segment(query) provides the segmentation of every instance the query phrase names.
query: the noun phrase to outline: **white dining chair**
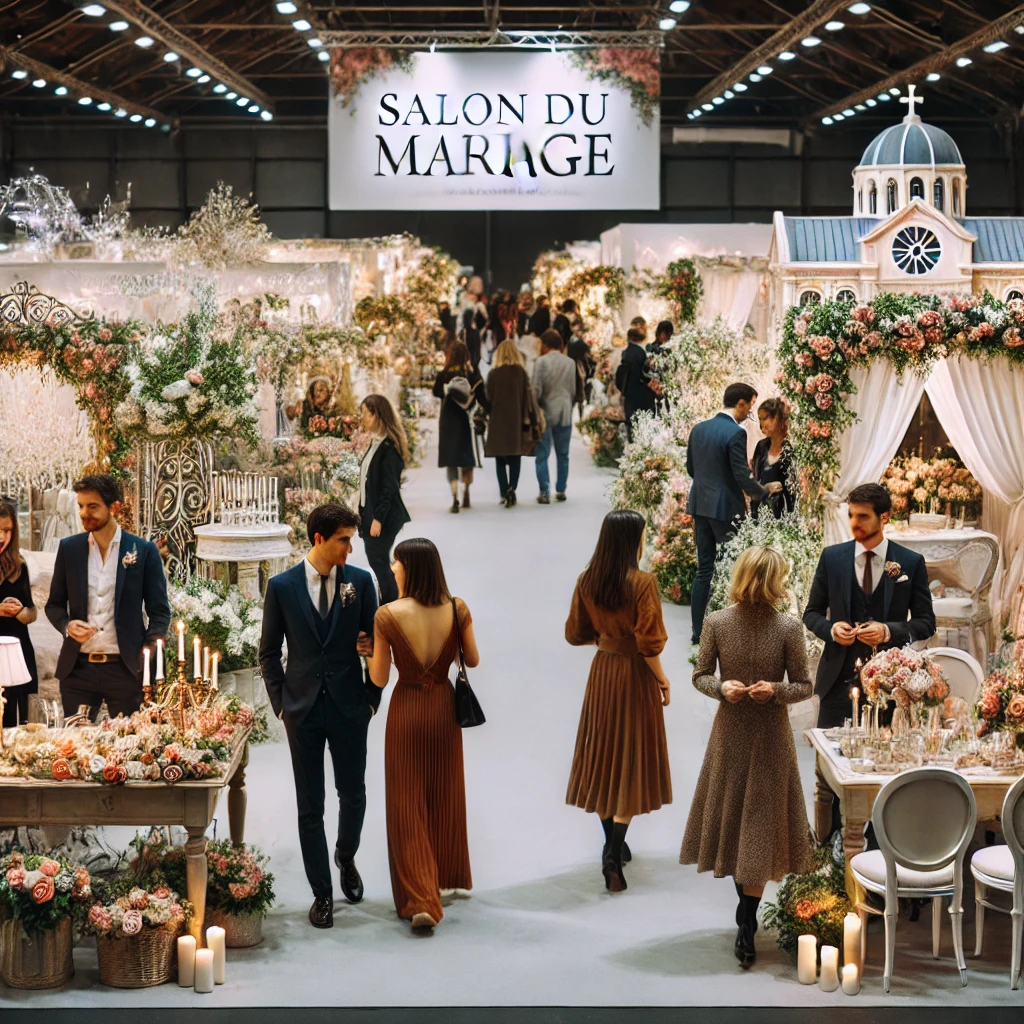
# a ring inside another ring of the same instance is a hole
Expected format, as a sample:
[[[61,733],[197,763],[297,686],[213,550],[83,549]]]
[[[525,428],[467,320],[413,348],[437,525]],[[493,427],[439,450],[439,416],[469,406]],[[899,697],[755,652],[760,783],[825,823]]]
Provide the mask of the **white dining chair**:
[[[924,653],[939,664],[949,683],[951,696],[962,697],[972,708],[980,695],[984,677],[984,672],[980,663],[969,653],[960,649],[951,647],[936,647],[927,649]]]
[[[962,924],[963,860],[976,825],[977,805],[968,781],[950,768],[923,767],[905,771],[883,784],[875,800],[871,820],[880,849],[855,855],[850,865],[857,882],[869,892],[884,896],[885,944],[884,991],[889,992],[894,957],[899,898],[932,898],[933,956],[938,959],[942,900],[949,899],[954,949],[962,986],[968,983],[963,949]],[[860,902],[857,908],[861,921],[863,963],[868,913],[879,914],[879,910]]]
[[[990,846],[979,850],[972,856],[971,869],[975,884],[976,922],[976,942],[974,957],[982,955],[985,908],[1011,915],[1012,940],[1010,980],[1012,989],[1019,989],[1021,975],[1022,935],[1024,928],[1024,775],[1008,791],[1003,803],[1001,818],[1002,830],[1007,845]],[[1011,910],[990,901],[988,889],[1012,894]]]

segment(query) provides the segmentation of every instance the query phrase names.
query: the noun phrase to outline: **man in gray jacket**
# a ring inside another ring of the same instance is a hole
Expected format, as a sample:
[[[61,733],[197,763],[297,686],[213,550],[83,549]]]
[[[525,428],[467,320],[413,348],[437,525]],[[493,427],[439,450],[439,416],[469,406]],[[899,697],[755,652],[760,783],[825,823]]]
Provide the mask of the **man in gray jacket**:
[[[572,412],[577,392],[577,363],[563,352],[565,342],[557,331],[550,329],[542,333],[540,352],[533,374],[533,387],[536,400],[545,417],[546,430],[535,450],[536,472],[539,487],[538,504],[550,504],[550,481],[548,460],[553,445],[556,457],[556,501],[565,501],[569,464],[569,451],[572,427]]]

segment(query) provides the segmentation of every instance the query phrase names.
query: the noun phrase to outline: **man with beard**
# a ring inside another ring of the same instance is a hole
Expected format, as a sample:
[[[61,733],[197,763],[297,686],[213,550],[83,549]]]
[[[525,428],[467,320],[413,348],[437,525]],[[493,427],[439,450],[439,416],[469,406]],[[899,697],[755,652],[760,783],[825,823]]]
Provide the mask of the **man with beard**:
[[[53,626],[63,634],[64,640],[56,668],[65,715],[74,715],[81,705],[88,705],[93,721],[105,700],[111,717],[130,714],[140,707],[143,695],[140,677],[143,647],[167,635],[170,619],[166,579],[160,554],[154,543],[124,531],[117,521],[123,499],[121,484],[110,475],[89,475],[73,484],[84,532],[60,541],[45,613]]]

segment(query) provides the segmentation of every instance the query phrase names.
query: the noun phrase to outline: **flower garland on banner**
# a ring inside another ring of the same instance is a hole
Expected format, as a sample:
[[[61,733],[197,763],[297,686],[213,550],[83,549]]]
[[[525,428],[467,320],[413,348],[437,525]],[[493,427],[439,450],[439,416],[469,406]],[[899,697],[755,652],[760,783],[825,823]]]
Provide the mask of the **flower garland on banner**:
[[[407,52],[375,47],[333,48],[331,55],[329,75],[334,95],[342,101],[342,107],[350,107],[360,86],[375,77],[385,73],[393,67],[405,72],[411,72],[413,68],[412,55]]]
[[[658,100],[660,93],[660,52],[656,49],[603,48],[594,50],[571,51],[570,59],[574,66],[586,72],[590,79],[609,82],[622,88],[629,92],[631,105],[646,126],[650,126],[658,109]]]
[[[823,302],[805,307],[792,307],[786,312],[779,356],[781,368],[775,379],[798,409],[797,428],[793,442],[796,459],[803,470],[812,500],[831,488],[840,469],[838,438],[856,419],[846,401],[855,391],[849,372],[855,367],[866,367],[879,358],[887,358],[901,377],[908,371],[925,377],[938,359],[958,353],[973,358],[1007,357],[1013,365],[1024,366],[1024,300],[998,301],[988,292],[981,296],[933,296],[885,293],[866,303]]]

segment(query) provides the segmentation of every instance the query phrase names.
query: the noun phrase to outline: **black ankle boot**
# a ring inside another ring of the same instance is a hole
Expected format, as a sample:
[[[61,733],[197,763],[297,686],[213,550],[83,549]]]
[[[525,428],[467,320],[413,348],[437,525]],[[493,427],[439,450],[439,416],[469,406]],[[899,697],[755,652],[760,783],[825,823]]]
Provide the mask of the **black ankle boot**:
[[[612,826],[611,838],[603,860],[603,871],[607,889],[612,892],[621,892],[626,890],[627,886],[622,869],[622,851],[628,824],[615,822]]]
[[[735,953],[742,967],[747,970],[756,960],[756,951],[754,943],[754,936],[757,930],[757,911],[761,898],[743,894],[742,899],[742,918],[737,935],[735,946]]]
[[[735,915],[735,921],[738,927],[742,924],[743,918],[744,898],[743,887],[738,883],[734,883],[738,898],[738,902]]]

